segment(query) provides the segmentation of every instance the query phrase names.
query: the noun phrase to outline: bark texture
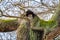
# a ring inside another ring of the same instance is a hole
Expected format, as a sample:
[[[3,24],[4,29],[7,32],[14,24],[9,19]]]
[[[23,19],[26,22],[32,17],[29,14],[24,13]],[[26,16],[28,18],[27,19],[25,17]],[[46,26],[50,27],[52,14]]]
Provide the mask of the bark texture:
[[[27,19],[22,19],[20,25],[17,30],[17,40],[29,40],[29,29],[30,25],[29,21],[25,20]]]
[[[59,34],[60,36],[60,27],[55,28],[52,32],[50,32],[47,36],[46,34],[46,39],[44,40],[54,40],[54,38],[58,36]]]

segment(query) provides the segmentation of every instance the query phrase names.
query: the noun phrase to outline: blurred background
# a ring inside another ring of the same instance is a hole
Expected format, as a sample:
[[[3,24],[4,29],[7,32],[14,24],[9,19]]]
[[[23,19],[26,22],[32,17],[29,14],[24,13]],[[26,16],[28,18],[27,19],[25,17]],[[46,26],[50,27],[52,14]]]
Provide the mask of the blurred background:
[[[38,17],[46,21],[50,20],[53,15],[55,14],[54,11],[55,11],[57,6],[58,6],[59,2],[59,0],[0,0],[0,20],[1,19],[5,20],[9,19],[12,20],[10,19],[15,19],[17,18],[13,18],[4,16],[1,15],[3,12],[3,15],[12,16],[20,17],[20,15],[25,13],[25,11],[27,11],[29,9],[33,11],[37,16],[38,14]],[[0,40],[16,40],[16,31],[12,31],[10,32],[0,32]],[[58,37],[53,40],[56,40],[60,38],[60,37],[59,35]]]

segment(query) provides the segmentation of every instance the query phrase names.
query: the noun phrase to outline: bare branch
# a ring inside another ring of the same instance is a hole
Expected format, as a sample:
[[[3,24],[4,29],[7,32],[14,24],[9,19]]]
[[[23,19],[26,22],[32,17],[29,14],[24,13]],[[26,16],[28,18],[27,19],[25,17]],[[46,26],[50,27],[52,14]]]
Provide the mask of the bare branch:
[[[3,14],[2,10],[1,9],[0,12],[0,18]]]
[[[29,21],[30,21],[27,17],[23,17],[13,16],[3,15],[1,15],[6,17],[15,18],[26,19]]]

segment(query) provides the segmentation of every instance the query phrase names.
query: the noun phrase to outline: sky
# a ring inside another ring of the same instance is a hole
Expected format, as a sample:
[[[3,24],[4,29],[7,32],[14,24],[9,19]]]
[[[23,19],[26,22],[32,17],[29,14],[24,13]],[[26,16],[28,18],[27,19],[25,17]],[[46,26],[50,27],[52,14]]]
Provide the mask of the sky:
[[[4,1],[0,2],[0,11],[1,9],[6,16],[6,13],[12,16],[18,16],[20,12],[22,13],[24,12],[21,12],[20,8],[16,6],[11,5],[13,4],[16,4],[21,3],[21,4],[25,2],[25,6],[28,6],[28,1],[26,0],[2,0]],[[59,0],[43,0],[43,3],[47,4],[49,6],[54,6],[53,2],[57,5],[59,2]],[[39,6],[41,2],[39,1],[41,0],[36,0],[34,1],[29,1],[29,6],[31,6],[35,7]],[[43,10],[47,10],[47,8],[45,7],[42,8],[42,7],[38,8],[33,8],[35,9],[29,8],[25,8],[28,9],[29,9],[35,12],[35,13],[45,11]],[[46,16],[49,17],[47,15],[43,15],[44,17]],[[4,16],[3,18],[5,18]],[[21,2],[20,3],[20,1],[21,1]],[[39,3],[38,4],[38,2],[39,2]],[[49,13],[49,15],[50,15],[50,14]],[[0,16],[0,18],[1,18],[1,17]],[[44,18],[43,17],[43,19],[44,19]]]

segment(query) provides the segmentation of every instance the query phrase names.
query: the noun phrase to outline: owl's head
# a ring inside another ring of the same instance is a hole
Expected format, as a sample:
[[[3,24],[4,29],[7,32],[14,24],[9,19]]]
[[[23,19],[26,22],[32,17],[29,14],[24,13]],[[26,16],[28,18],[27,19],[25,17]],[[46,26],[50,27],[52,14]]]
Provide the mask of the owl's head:
[[[27,10],[26,12],[26,16],[29,17],[35,18],[33,17],[37,16],[30,10]]]

